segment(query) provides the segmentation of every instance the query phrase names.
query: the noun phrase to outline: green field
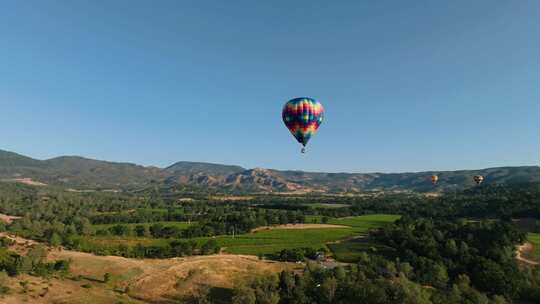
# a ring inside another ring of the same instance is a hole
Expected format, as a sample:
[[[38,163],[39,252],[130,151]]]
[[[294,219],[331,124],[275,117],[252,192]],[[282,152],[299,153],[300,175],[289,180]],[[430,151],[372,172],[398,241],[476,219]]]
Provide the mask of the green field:
[[[528,236],[528,240],[533,246],[533,250],[527,254],[527,258],[528,257],[537,261],[540,261],[540,234],[533,233],[529,233]]]
[[[400,218],[400,215],[380,214],[373,214],[371,215],[367,215],[350,217],[330,219],[328,223],[330,224],[343,225],[352,227],[355,233],[361,234],[365,234],[370,229],[377,228],[393,222]]]
[[[149,227],[150,226],[157,223],[161,224],[164,226],[174,226],[183,229],[185,229],[189,227],[195,223],[193,222],[190,223],[186,222],[164,221],[159,221],[161,222],[143,223],[138,223],[120,224],[123,225],[128,226],[131,228],[133,228],[138,225],[141,225]],[[107,229],[119,224],[95,224],[93,225],[95,229]]]
[[[211,237],[192,238],[199,244],[199,246],[211,239],[216,240],[221,247],[228,253],[254,255],[275,253],[284,249],[288,249],[306,247],[319,248],[324,247],[326,243],[353,236],[355,232],[350,228],[323,228],[319,229],[276,229],[260,231],[253,233],[237,235],[234,238],[230,235]],[[120,245],[134,246],[139,243],[148,246],[164,246],[174,239],[158,239],[145,237],[123,236],[95,236],[84,238],[83,247],[96,245],[104,247],[112,247]]]
[[[373,244],[361,243],[358,239],[342,241],[356,237],[366,235],[369,230],[388,224],[398,219],[398,215],[377,214],[342,218],[330,219],[328,223],[333,224],[347,226],[343,228],[290,229],[278,229],[260,230],[256,232],[237,235],[234,238],[230,235],[197,238],[193,239],[200,245],[211,239],[216,240],[226,253],[254,255],[275,253],[285,249],[308,247],[316,249],[327,246],[331,249],[339,260],[347,261],[354,260],[358,255],[357,251],[372,250]],[[105,246],[116,246],[121,245],[133,246],[137,244],[163,246],[173,239],[161,239],[130,237],[104,236],[86,237],[84,243]],[[164,225],[174,223],[183,227],[187,227],[187,222],[160,222]],[[310,223],[312,219],[316,218],[320,221],[321,217],[312,216],[307,218],[305,222]],[[99,225],[104,228],[111,225]]]
[[[396,215],[377,214],[373,215],[368,215],[334,219],[330,219],[328,223],[347,226],[351,228],[331,228],[309,229],[282,229],[264,230],[253,233],[240,235],[234,239],[230,236],[220,236],[215,238],[222,247],[225,247],[227,252],[239,254],[253,254],[251,255],[274,253],[284,249],[289,249],[303,247],[311,247],[317,249],[325,246],[325,244],[335,242],[356,236],[366,235],[369,229],[377,228],[397,220],[400,216]],[[332,249],[335,248],[340,250],[340,255],[336,254],[337,258],[345,257],[344,253],[349,252],[353,249],[359,249],[358,244],[350,248],[348,242],[343,242],[348,246],[333,246],[341,244],[332,244],[328,246]],[[310,218],[306,218],[306,223],[310,223]],[[366,245],[361,245],[363,250]]]
[[[357,237],[338,243],[328,244],[329,249],[333,252],[335,259],[344,262],[357,262],[362,252],[366,251],[371,252],[387,253],[389,249],[382,246],[371,243],[361,236],[366,235],[370,229],[377,228],[391,223],[400,218],[399,215],[378,214],[332,219],[328,223],[334,224],[350,226]]]
[[[391,255],[394,251],[390,248],[379,244],[371,243],[368,239],[364,238],[356,238],[337,243],[329,244],[327,245],[332,252],[336,260],[343,262],[353,263],[358,261],[363,252],[374,253],[381,254],[387,256]]]
[[[312,223],[321,223],[322,221],[322,216],[318,215],[306,215],[305,218],[305,223],[311,224]]]
[[[353,230],[349,228],[323,228],[319,229],[276,229],[259,231],[254,233],[240,235],[234,238],[231,236],[220,236],[215,238],[221,247],[225,248],[226,252],[237,254],[246,254],[250,255],[267,254],[275,253],[285,249],[308,247],[317,249],[325,246],[326,243],[353,236],[354,234]],[[199,240],[204,242],[208,238],[204,238]]]

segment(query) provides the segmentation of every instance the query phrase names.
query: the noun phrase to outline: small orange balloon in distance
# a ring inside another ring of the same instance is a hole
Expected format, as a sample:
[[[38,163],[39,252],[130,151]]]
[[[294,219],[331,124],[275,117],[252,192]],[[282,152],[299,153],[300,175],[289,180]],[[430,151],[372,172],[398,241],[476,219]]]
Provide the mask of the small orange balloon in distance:
[[[438,182],[439,178],[437,175],[432,175],[431,177],[431,181],[434,185],[435,184]]]

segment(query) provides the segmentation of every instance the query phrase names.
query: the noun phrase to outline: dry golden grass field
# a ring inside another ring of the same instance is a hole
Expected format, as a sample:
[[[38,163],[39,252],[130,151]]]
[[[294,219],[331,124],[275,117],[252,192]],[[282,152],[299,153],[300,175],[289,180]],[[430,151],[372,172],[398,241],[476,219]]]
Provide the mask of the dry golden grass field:
[[[206,286],[215,289],[230,289],[237,281],[268,272],[274,273],[286,269],[293,269],[298,265],[288,263],[261,261],[253,256],[221,254],[217,255],[167,259],[133,259],[114,256],[98,256],[91,254],[49,247],[47,260],[71,259],[71,275],[66,278],[54,277],[42,278],[25,275],[9,279],[10,294],[0,299],[0,303],[99,303],[170,303],[198,292],[199,288]],[[23,253],[35,242],[16,237],[16,244],[9,249]],[[110,273],[110,280],[105,283],[104,278],[106,273]]]

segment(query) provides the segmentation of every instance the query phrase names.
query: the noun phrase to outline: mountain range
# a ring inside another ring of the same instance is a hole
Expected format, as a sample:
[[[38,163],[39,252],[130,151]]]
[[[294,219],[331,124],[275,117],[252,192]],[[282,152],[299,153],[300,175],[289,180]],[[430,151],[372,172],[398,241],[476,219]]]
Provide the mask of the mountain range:
[[[12,152],[0,150],[0,181],[16,181],[39,185],[51,185],[82,190],[93,189],[102,189],[126,190],[143,189],[155,184],[165,187],[188,186],[220,192],[303,192],[339,193],[371,191],[410,191],[429,192],[468,188],[474,186],[473,175],[484,175],[486,184],[510,184],[540,181],[540,166],[503,167],[475,170],[417,172],[413,173],[334,173],[291,171],[283,171],[257,168],[253,169],[246,169],[239,166],[208,163],[182,161],[165,168],[147,167],[134,164],[103,161],[74,156],[63,156],[46,160],[38,160]],[[432,174],[439,175],[439,182],[434,186],[429,179]]]

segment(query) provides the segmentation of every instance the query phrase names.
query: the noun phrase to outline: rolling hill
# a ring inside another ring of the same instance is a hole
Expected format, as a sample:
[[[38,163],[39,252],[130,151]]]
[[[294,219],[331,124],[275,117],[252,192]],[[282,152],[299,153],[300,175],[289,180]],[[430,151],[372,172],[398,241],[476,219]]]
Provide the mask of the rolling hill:
[[[239,166],[216,164],[210,163],[194,162],[182,161],[174,164],[164,169],[166,171],[172,174],[198,174],[221,175],[227,175],[241,172],[247,170]]]
[[[128,163],[118,163],[96,160],[75,156],[64,156],[46,160],[37,160],[11,152],[3,151],[0,150],[0,178],[6,180],[27,178],[47,184],[77,188],[95,188],[99,189],[112,188],[118,188],[125,189],[144,186],[153,181],[160,180],[164,177],[164,173],[160,168],[145,167]]]
[[[335,193],[373,191],[412,191],[429,192],[468,188],[474,186],[472,176],[479,174],[485,176],[485,184],[513,184],[529,182],[540,182],[540,167],[535,166],[490,168],[488,169],[433,172],[397,173],[334,173],[291,171],[283,171],[257,168],[253,169],[246,169],[239,166],[184,161],[176,163],[166,168],[147,167],[129,163],[121,163],[89,159],[77,156],[64,156],[46,160],[38,160],[15,153],[0,150],[0,180],[29,180],[50,185],[79,189],[111,189],[128,190],[139,189],[157,184],[164,187],[191,186],[201,189],[211,189],[215,191],[234,192],[328,192]],[[433,174],[439,174],[439,183],[434,186],[428,179]]]

